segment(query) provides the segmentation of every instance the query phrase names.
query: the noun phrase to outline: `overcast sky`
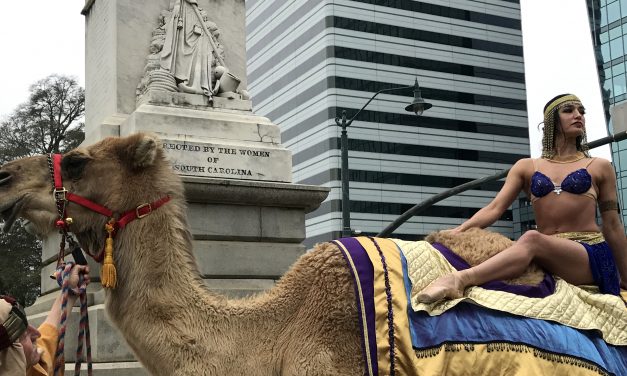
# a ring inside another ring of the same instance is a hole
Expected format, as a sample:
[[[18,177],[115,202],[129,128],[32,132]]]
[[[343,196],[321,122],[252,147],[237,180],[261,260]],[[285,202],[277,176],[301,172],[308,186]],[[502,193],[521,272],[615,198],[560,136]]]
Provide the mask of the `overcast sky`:
[[[54,73],[78,77],[80,85],[84,86],[84,17],[80,13],[86,0],[29,0],[27,1],[2,1],[2,11],[3,19],[0,23],[0,45],[2,49],[0,61],[0,117],[8,115],[18,105],[28,100],[28,89],[31,84]]]
[[[527,92],[527,106],[529,115],[531,150],[532,156],[538,156],[540,148],[539,133],[536,126],[542,119],[542,108],[549,99],[558,94],[568,92],[576,94],[582,99],[587,110],[588,139],[593,140],[606,135],[597,73],[592,50],[592,42],[589,30],[585,0],[520,0],[523,17],[524,51]],[[26,2],[14,1],[3,1],[2,12],[4,16],[0,26],[0,44],[2,51],[0,62],[0,117],[6,116],[19,104],[27,100],[29,85],[53,73],[75,76],[84,86],[84,18],[80,13],[85,0],[30,0]],[[598,149],[593,154],[610,158],[608,146]]]
[[[521,0],[524,58],[526,78],[527,104],[529,123],[531,155],[538,158],[541,151],[541,134],[537,126],[543,119],[542,110],[547,101],[559,94],[568,93],[576,94],[582,101],[586,109],[586,124],[588,140],[591,141],[607,135],[603,112],[601,94],[593,48],[585,0]],[[610,159],[609,145],[593,149],[592,154]]]

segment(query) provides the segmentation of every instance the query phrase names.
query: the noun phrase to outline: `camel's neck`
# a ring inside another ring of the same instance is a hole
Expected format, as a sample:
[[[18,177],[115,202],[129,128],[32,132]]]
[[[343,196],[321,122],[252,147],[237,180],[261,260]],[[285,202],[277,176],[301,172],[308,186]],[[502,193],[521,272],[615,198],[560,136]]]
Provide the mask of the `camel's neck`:
[[[247,348],[251,353],[272,347],[273,332],[294,308],[286,306],[279,312],[268,304],[268,297],[232,301],[208,291],[197,269],[191,248],[191,238],[182,212],[160,209],[144,219],[132,223],[118,234],[115,253],[118,272],[118,286],[107,293],[107,311],[139,358],[145,363],[146,358],[154,363],[154,349],[166,347],[183,348],[191,343],[202,343],[209,345],[214,356],[228,358],[223,352],[237,352]]]
[[[115,240],[115,257],[118,274],[118,285],[111,295],[112,299],[123,300],[115,303],[123,304],[130,303],[135,306],[137,301],[141,301],[145,305],[151,305],[150,300],[164,294],[173,294],[177,301],[187,301],[198,299],[200,294],[206,294],[193,254],[191,236],[188,231],[185,217],[180,208],[173,203],[171,207],[167,204],[147,217],[134,221],[119,232]]]

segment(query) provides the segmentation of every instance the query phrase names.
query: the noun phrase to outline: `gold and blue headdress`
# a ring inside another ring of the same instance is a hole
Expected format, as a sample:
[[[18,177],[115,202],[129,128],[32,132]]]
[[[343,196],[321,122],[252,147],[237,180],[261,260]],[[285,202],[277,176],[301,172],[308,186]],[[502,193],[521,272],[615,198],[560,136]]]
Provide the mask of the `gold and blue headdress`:
[[[580,99],[576,96],[572,94],[561,94],[550,100],[544,107],[544,123],[542,145],[542,158],[552,159],[555,154],[555,127],[559,120],[558,115],[557,115],[560,108],[567,104],[574,104],[581,105]],[[584,132],[582,136],[577,139],[577,149],[589,157],[588,153],[586,132],[584,127]]]

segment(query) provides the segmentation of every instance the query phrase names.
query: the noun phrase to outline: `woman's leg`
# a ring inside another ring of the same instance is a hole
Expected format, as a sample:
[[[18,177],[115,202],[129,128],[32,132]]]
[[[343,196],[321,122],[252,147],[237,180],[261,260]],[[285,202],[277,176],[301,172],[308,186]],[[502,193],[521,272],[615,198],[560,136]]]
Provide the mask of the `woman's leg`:
[[[587,252],[581,244],[570,240],[546,235],[532,230],[527,232],[516,242],[510,247],[487,260],[477,266],[441,277],[420,292],[417,298],[420,302],[431,303],[446,298],[452,299],[461,297],[466,287],[479,285],[494,280],[500,280],[514,278],[522,274],[533,260],[547,271],[560,277],[571,284],[593,284],[593,278],[590,270]]]

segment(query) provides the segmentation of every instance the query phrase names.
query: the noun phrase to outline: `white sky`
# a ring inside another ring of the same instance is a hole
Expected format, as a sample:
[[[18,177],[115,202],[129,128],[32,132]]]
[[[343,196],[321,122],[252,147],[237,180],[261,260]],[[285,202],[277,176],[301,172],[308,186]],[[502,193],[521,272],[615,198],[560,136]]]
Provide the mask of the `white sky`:
[[[586,123],[587,137],[589,141],[596,140],[607,135],[603,112],[601,94],[593,48],[585,0],[521,0],[524,57],[526,80],[527,104],[529,123],[531,155],[537,158],[541,152],[541,134],[537,126],[543,119],[543,107],[550,99],[559,94],[572,93],[580,98],[586,109]],[[609,145],[591,150],[592,155],[611,159]]]
[[[532,156],[538,156],[540,152],[540,137],[537,125],[542,119],[542,109],[545,103],[555,95],[568,92],[579,96],[586,107],[588,139],[593,140],[606,135],[597,73],[592,48],[592,41],[589,30],[585,0],[521,0],[523,20],[524,50],[531,149]],[[0,62],[0,119],[12,112],[17,105],[27,100],[29,85],[53,73],[75,76],[84,87],[84,18],[80,13],[85,0],[30,0],[28,1],[3,1],[2,8],[3,19],[0,23],[0,44],[2,51]],[[596,148],[593,154],[610,158],[609,147]]]
[[[0,118],[9,114],[21,103],[26,102],[28,98],[28,90],[31,84],[54,73],[73,76],[79,79],[80,86],[84,86],[84,17],[80,13],[86,0],[46,0],[6,1],[2,0],[2,22],[0,22],[0,45],[2,49],[0,61]]]

